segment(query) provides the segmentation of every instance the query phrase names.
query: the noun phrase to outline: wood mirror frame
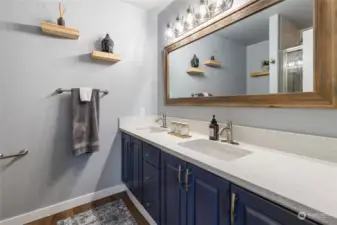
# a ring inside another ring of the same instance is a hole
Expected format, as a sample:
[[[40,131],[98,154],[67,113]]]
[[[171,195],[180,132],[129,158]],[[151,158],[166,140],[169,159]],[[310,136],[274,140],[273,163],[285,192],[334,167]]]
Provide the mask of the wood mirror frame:
[[[170,98],[169,53],[204,37],[261,11],[285,0],[251,0],[246,4],[224,16],[224,17],[181,40],[167,46],[164,50],[165,97],[165,104],[171,106],[217,106],[240,107],[273,107],[296,108],[336,108],[337,104],[336,100],[337,92],[337,55],[337,0],[315,0],[314,15],[314,33],[315,37],[314,50],[314,92],[292,93],[286,93],[262,95],[244,95],[217,97],[181,98]]]

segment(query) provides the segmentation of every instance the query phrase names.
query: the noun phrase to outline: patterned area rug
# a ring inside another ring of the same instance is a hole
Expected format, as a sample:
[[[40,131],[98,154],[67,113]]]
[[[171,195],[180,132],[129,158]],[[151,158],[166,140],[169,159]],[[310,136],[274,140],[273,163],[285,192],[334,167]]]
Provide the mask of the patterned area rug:
[[[99,206],[94,209],[91,209],[82,213],[75,215],[64,220],[57,221],[57,225],[137,225],[137,223],[122,200],[118,200],[104,205]]]

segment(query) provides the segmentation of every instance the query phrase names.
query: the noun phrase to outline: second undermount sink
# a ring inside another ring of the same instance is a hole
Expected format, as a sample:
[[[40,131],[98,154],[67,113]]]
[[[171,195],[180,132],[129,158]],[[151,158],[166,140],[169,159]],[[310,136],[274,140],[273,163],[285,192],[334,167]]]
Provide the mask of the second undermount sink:
[[[137,128],[137,130],[150,132],[151,133],[156,133],[167,132],[167,129],[159,127],[151,126],[147,126],[149,127],[141,127]]]
[[[187,142],[181,143],[179,145],[204,154],[221,160],[228,161],[233,161],[248,155],[252,153],[252,152],[243,149],[237,146],[230,146],[229,144],[225,144],[208,140],[200,139],[196,140],[190,141]]]

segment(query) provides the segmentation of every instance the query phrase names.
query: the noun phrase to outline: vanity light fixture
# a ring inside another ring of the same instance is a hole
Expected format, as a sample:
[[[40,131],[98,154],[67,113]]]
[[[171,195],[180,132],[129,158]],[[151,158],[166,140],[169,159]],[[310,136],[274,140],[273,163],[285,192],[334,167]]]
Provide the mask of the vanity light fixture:
[[[195,13],[194,15],[194,10],[190,5],[188,9],[187,8],[187,13],[186,18],[184,22],[184,30],[187,31],[188,31],[194,28],[196,24]]]
[[[179,37],[183,32],[184,27],[183,26],[183,19],[178,15],[176,18],[175,24],[174,27],[174,33],[175,37]]]
[[[208,2],[208,0],[200,0],[200,4],[198,16],[198,22],[199,24],[209,19],[210,17],[210,12]]]
[[[201,23],[205,22],[215,16],[230,9],[232,6],[234,0],[215,0],[209,5],[207,0],[200,0],[199,10],[196,16],[193,6],[190,6],[187,10],[187,14],[184,16],[177,16],[176,20],[174,23],[173,27],[171,27],[170,22],[165,31],[165,38],[167,41],[171,41],[174,39],[191,30]],[[173,37],[171,37],[172,35],[173,33]]]

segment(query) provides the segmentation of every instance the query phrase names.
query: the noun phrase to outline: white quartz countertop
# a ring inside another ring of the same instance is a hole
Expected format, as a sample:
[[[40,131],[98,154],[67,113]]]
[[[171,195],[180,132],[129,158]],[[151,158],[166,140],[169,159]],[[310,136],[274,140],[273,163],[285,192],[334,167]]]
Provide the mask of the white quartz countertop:
[[[170,135],[166,132],[156,133],[151,133],[145,130],[138,130],[139,127],[145,127],[144,123],[142,126],[132,125],[128,125],[120,124],[120,130],[136,137],[161,149],[166,152],[198,166],[230,181],[235,184],[297,212],[304,212],[312,219],[325,224],[337,225],[337,165],[335,164],[277,151],[252,145],[245,143],[240,143],[240,148],[248,150],[253,153],[233,161],[224,161],[207,155],[207,152],[202,153],[177,145],[180,143],[198,139],[209,139],[204,135],[191,132],[192,138],[188,139],[183,139]],[[149,124],[146,126],[158,126],[158,124]]]

